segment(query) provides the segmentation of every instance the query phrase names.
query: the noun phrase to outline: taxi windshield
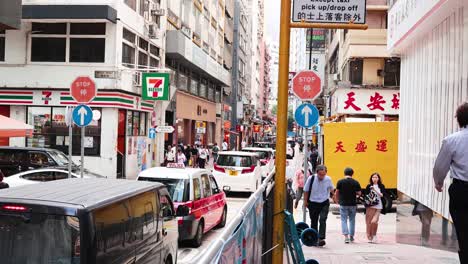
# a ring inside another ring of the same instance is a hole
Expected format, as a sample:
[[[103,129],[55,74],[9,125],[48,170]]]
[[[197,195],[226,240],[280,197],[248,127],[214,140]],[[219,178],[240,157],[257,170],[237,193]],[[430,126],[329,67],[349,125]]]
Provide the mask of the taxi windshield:
[[[143,177],[139,177],[138,180],[141,181],[147,181],[158,182],[163,184],[167,187],[168,191],[170,194],[173,201],[174,202],[186,202],[189,198],[189,192],[188,181],[183,179],[175,179],[161,178]]]
[[[67,264],[80,264],[80,235],[78,218],[74,217],[55,215],[42,214],[14,215],[10,214],[4,215],[0,212],[0,257],[2,264],[34,263]]]
[[[242,150],[247,152],[256,153],[258,155],[259,159],[268,159],[269,157],[268,152],[264,151],[252,150],[248,150],[249,149],[245,150]]]

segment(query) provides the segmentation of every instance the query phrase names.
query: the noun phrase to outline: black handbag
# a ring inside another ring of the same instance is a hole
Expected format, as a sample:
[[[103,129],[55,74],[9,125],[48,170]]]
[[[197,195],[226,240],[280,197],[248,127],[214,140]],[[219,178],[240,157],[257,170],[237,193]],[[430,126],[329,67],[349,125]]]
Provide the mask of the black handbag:
[[[379,204],[379,200],[378,195],[374,190],[370,190],[370,192],[368,194],[364,195],[364,205],[367,206],[374,206]]]

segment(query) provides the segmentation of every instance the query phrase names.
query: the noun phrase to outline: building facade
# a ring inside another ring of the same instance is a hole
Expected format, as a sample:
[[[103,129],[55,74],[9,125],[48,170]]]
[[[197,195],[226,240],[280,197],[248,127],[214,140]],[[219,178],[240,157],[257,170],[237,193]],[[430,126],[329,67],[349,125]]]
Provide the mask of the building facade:
[[[386,0],[368,0],[366,8],[366,22],[370,28],[366,30],[330,30],[328,35],[327,52],[327,71],[324,77],[327,81],[326,91],[323,98],[328,106],[328,117],[332,116],[330,120],[351,122],[360,121],[371,121],[398,120],[399,102],[400,59],[391,55],[386,49],[387,29],[387,16],[388,6]]]
[[[468,100],[468,23],[468,2],[459,0],[435,0],[421,1],[397,0],[389,12],[388,50],[393,54],[401,56],[401,98],[400,111],[398,188],[401,192],[436,212],[432,221],[429,246],[448,249],[456,251],[455,243],[448,243],[453,237],[450,224],[448,187],[452,181],[447,176],[443,192],[439,193],[435,190],[432,175],[433,166],[442,142],[443,138],[460,129],[454,118],[457,106]],[[400,242],[415,242],[401,239],[408,236],[408,228],[397,226]]]
[[[76,105],[69,92],[71,83],[79,76],[87,76],[94,80],[98,91],[96,97],[89,105],[100,113],[100,119],[96,119],[85,130],[85,167],[94,172],[113,178],[135,178],[139,172],[149,166],[157,164],[162,160],[163,135],[159,135],[155,140],[148,139],[148,130],[150,126],[164,124],[166,103],[141,100],[141,72],[163,72],[165,63],[165,45],[164,34],[166,23],[164,12],[166,0],[134,0],[116,1],[106,0],[84,1],[73,0],[61,1],[37,0],[23,0],[21,29],[0,32],[0,38],[5,44],[0,52],[4,54],[0,61],[0,113],[34,126],[34,135],[30,138],[10,138],[0,144],[15,146],[48,147],[68,152],[68,145],[72,144],[73,158],[78,160],[80,152],[80,129],[75,126],[71,140],[68,135],[68,129],[65,123],[66,107]]]
[[[223,130],[222,115],[222,101],[225,88],[231,85],[230,73],[227,69],[232,64],[225,56],[225,44],[230,44],[230,27],[225,33],[225,26],[230,24],[230,13],[232,9],[230,1],[203,1],[197,0],[193,1],[173,0],[168,2],[167,15],[168,22],[166,46],[166,65],[174,73],[172,78],[171,85],[176,94],[172,102],[172,108],[167,111],[166,115],[171,117],[176,130],[172,138],[167,138],[166,144],[193,144],[198,140],[204,145],[210,145],[221,140],[221,134]],[[226,2],[228,2],[228,7],[226,12]]]
[[[230,148],[238,148],[242,140],[242,134],[239,128],[243,125],[242,121],[245,120],[245,114],[251,115],[251,109],[250,107],[252,99],[250,84],[251,73],[250,70],[250,51],[251,47],[249,47],[251,32],[249,26],[249,1],[243,0],[235,0],[234,22],[233,51],[232,80],[232,91],[230,97],[230,106],[232,111],[231,118],[231,130],[226,135]],[[248,134],[248,131],[243,132]]]

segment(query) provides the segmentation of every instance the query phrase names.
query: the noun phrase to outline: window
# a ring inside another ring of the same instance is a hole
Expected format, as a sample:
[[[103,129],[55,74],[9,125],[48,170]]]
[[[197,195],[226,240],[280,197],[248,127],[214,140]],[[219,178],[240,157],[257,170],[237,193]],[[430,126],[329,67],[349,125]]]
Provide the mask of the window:
[[[65,107],[27,107],[27,123],[34,127],[33,136],[25,140],[28,147],[54,148],[68,154],[69,137],[68,128],[65,123]],[[93,121],[85,129],[85,155],[90,156],[100,156],[101,131],[101,121]],[[74,126],[73,130],[72,147],[73,155],[80,155],[81,149],[81,128]],[[96,108],[94,109],[99,111],[102,109]]]
[[[70,38],[70,62],[104,62],[105,44],[105,39],[92,39]]]
[[[384,73],[385,71],[384,80],[384,86],[399,86],[400,80],[400,65],[401,63],[399,58],[390,58],[392,59],[387,59],[385,60],[385,64]]]
[[[220,155],[217,160],[217,164],[221,166],[241,167],[249,167],[255,163],[252,157],[248,156],[244,156],[224,155]]]
[[[193,179],[193,188],[194,200],[198,200],[201,199],[202,195],[201,197],[201,188],[199,179]]]
[[[138,0],[124,0],[124,3],[132,9],[136,11],[137,1]]]
[[[213,194],[216,194],[220,192],[219,188],[216,181],[214,177],[210,175],[211,189]]]
[[[32,40],[31,61],[40,62],[40,61],[57,62],[66,62],[66,38],[33,38]]]
[[[190,91],[191,93],[196,95],[198,94],[199,80],[199,76],[197,74],[193,73],[192,74],[190,81],[191,81],[190,86]]]
[[[144,136],[146,135],[147,125],[147,113],[143,112],[131,111],[127,111],[127,136]]]
[[[188,201],[189,197],[189,187],[188,180],[180,179],[170,179],[146,177],[138,177],[139,182],[140,181],[145,181],[158,182],[164,184],[167,188],[169,193],[172,198],[173,202],[184,202]]]
[[[208,175],[205,174],[201,175],[201,177],[203,190],[203,194],[205,198],[210,197],[212,195],[211,188],[211,184]]]
[[[202,79],[201,84],[200,82],[199,94],[197,94],[201,97],[206,98],[207,96],[207,85],[208,81],[206,79]]]
[[[350,65],[349,72],[349,80],[351,83],[352,84],[358,85],[362,85],[363,77],[363,59],[355,59],[351,61],[350,60],[349,67]]]
[[[147,69],[152,69],[159,68],[160,64],[160,48],[150,43],[150,41],[141,37],[137,37],[137,35],[129,30],[123,27],[123,34],[122,57],[122,64],[126,67],[130,68]]]
[[[54,164],[49,164],[49,158],[46,154],[39,152],[29,152],[28,155],[29,156],[28,159],[32,165],[43,166],[52,165],[56,165]]]
[[[122,45],[122,63],[124,66],[132,68],[135,64],[135,48],[132,47],[124,43]]]
[[[160,217],[164,220],[162,221],[167,221],[173,219],[174,215],[174,210],[171,204],[169,195],[160,195],[160,205],[161,203]]]
[[[136,235],[132,240],[147,240],[145,239],[156,240],[157,218],[158,206],[156,194],[154,191],[149,191],[131,198],[129,200],[131,215],[131,222],[133,222],[133,228],[132,233]]]
[[[5,61],[5,46],[6,40],[5,35],[5,31],[0,30],[0,61]]]
[[[27,219],[16,215],[7,215],[3,214],[0,218],[0,238],[1,236],[0,244],[2,260],[2,264],[25,263],[80,263],[79,240],[80,242],[80,223],[77,217],[50,214],[28,213]]]
[[[93,213],[95,236],[96,241],[94,246],[96,250],[97,259],[96,263],[105,263],[105,259],[110,259],[113,255],[115,251],[134,250],[134,245],[132,246],[128,240],[135,238],[136,235],[129,236],[130,232],[129,228],[131,227],[130,208],[128,201],[125,200],[116,202],[103,208],[98,209]]]
[[[105,49],[106,23],[33,23],[32,24],[31,51],[31,61],[36,62],[76,62],[103,63],[105,60]],[[69,51],[69,55],[67,58],[67,48]]]

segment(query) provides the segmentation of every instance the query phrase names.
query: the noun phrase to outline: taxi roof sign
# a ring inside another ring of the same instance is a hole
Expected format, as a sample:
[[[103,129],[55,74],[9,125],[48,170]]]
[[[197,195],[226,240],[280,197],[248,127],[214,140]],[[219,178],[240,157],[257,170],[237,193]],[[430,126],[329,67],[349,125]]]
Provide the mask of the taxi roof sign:
[[[165,166],[168,168],[172,168],[185,169],[185,165],[184,164],[176,163],[169,163]]]

